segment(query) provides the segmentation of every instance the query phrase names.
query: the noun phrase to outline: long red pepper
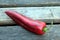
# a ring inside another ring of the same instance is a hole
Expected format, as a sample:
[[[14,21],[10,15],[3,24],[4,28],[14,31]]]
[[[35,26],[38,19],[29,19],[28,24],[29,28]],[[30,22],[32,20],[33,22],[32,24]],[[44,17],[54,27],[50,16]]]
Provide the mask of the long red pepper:
[[[19,25],[32,32],[38,34],[42,35],[46,32],[47,28],[46,27],[46,23],[44,22],[39,21],[31,19],[25,16],[14,11],[8,10],[10,11],[5,11],[6,14],[10,17]]]

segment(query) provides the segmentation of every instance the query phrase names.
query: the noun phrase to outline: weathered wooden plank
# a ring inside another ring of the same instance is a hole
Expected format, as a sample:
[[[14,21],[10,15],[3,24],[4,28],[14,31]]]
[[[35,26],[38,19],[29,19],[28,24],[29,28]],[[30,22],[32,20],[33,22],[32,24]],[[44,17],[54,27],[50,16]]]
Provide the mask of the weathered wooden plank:
[[[46,33],[43,35],[37,35],[28,31],[23,28],[19,26],[0,26],[0,40],[60,40],[60,25],[53,25],[50,29],[48,33]],[[50,27],[52,25],[47,25],[47,27]]]
[[[4,7],[11,6],[9,7],[14,6],[59,6],[60,4],[60,0],[0,0],[0,7]]]
[[[59,15],[60,15],[60,14],[57,13],[59,12],[60,13],[58,10],[59,8],[60,10],[60,7],[17,7],[15,8],[0,8],[0,25],[7,24],[16,24],[12,21],[13,20],[9,18],[4,12],[7,10],[13,10],[23,14],[24,15],[31,18],[35,20],[39,20],[43,21],[47,23],[51,23],[51,22],[53,19],[55,24],[56,23],[60,23],[59,20],[60,22],[60,19],[58,15],[58,19],[56,15],[56,14]],[[51,14],[52,12],[53,16]],[[55,10],[57,11],[52,11]],[[51,10],[51,11],[50,12],[50,10]],[[55,13],[55,14],[54,15],[54,13]]]
[[[54,21],[56,22],[60,22],[60,9],[58,8],[54,8],[52,9],[54,17]],[[57,21],[56,20],[57,18]],[[58,21],[58,19],[59,19],[59,20]]]
[[[9,10],[13,10],[23,14],[24,15],[34,19],[40,19],[38,18],[42,19],[40,18],[44,19],[49,19],[51,17],[50,12],[48,9],[43,9],[43,7],[39,8],[41,7],[20,7],[16,8],[0,8],[0,17],[1,15],[0,20],[0,25],[5,24],[15,24],[4,12],[4,11]],[[40,11],[41,11],[41,12],[40,13]],[[45,16],[42,16],[43,15]],[[49,15],[49,16],[48,17],[48,15]],[[45,17],[46,18],[44,18],[44,17]]]

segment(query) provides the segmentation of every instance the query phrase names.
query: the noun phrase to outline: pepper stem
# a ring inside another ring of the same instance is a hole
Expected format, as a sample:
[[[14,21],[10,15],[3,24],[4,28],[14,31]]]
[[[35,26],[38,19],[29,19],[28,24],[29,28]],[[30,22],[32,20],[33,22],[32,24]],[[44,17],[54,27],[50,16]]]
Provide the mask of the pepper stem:
[[[43,30],[45,32],[47,32],[48,28],[45,27]]]

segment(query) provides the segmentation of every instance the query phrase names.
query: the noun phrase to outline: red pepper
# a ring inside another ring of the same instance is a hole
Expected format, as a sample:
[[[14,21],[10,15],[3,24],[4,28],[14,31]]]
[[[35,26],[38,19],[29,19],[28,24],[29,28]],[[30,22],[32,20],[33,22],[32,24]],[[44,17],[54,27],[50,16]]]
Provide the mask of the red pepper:
[[[47,27],[46,29],[46,23],[41,21],[31,19],[25,16],[14,11],[9,10],[4,12],[10,17],[19,25],[32,32],[38,34],[43,35],[46,31]]]

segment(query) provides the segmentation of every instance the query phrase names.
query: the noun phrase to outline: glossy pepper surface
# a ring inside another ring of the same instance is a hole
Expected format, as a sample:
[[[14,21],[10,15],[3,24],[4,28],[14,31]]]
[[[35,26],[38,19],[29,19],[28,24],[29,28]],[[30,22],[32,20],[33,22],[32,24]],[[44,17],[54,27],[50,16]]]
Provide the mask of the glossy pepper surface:
[[[13,18],[13,21],[17,22],[15,23],[26,29],[36,34],[44,35],[43,34],[45,33],[46,29],[46,23],[41,21],[35,20],[32,19],[21,14],[15,11],[14,11],[9,10],[4,12],[7,14],[12,20]]]

